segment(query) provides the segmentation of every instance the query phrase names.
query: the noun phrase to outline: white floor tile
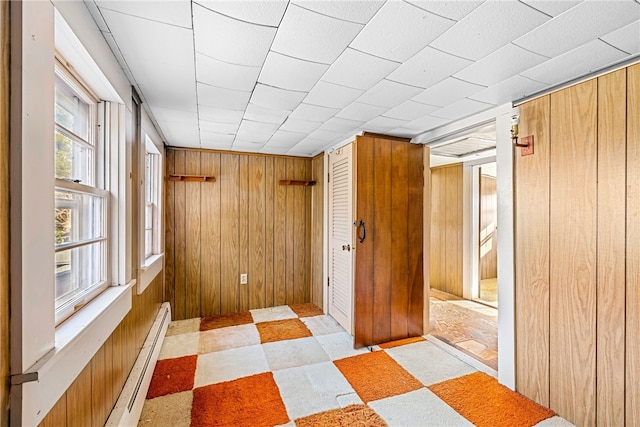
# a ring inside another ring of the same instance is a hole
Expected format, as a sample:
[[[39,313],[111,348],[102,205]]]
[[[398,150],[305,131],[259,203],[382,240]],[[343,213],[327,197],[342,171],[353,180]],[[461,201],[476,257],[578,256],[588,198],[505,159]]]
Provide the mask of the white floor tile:
[[[403,367],[425,385],[429,385],[471,373],[476,371],[475,369],[429,342],[420,342],[416,343],[392,348],[385,351]]]
[[[320,316],[316,316],[312,317],[302,318],[301,319],[307,326],[312,333],[316,336],[345,332],[344,328],[337,323],[331,316],[325,315]]]
[[[329,357],[320,345],[315,337],[308,337],[299,339],[269,343],[263,344],[263,349],[267,359],[271,371],[330,361]]]
[[[194,319],[189,319],[173,321],[169,324],[167,331],[166,336],[170,336],[180,334],[192,332],[198,332],[200,327],[201,319],[199,318],[192,318]]]
[[[236,348],[260,344],[260,338],[255,324],[248,324],[246,325],[234,326],[200,332],[200,337],[198,351],[200,354],[225,350],[232,348]]]
[[[363,402],[359,396],[358,397],[357,393],[353,392],[353,393],[344,394],[337,397],[337,400],[341,408],[356,404],[363,404]]]
[[[327,335],[323,335],[316,337],[317,340],[332,360],[336,360],[369,352],[368,348],[354,349],[353,346],[353,337],[346,332],[340,332]]]
[[[295,419],[320,412],[341,407],[337,397],[341,395],[355,393],[348,382],[332,362],[327,362],[280,370],[274,373],[274,379],[280,389],[280,393],[290,418]]]
[[[180,357],[188,355],[196,354],[198,350],[199,332],[191,332],[170,336],[165,336],[161,350],[159,355],[159,359],[164,359]]]
[[[407,426],[438,427],[447,426],[451,427],[456,426],[472,426],[474,425],[463,417],[426,388],[424,388],[404,394],[371,402],[369,402],[369,406],[383,418],[387,422],[390,427],[397,426]]]
[[[196,370],[194,387],[200,387],[206,385],[232,380],[268,371],[269,370],[265,355],[260,344],[246,347],[232,349],[199,355]]]
[[[295,318],[299,317],[287,306],[280,306],[276,307],[273,307],[261,309],[250,310],[255,323],[259,323],[263,322]]]

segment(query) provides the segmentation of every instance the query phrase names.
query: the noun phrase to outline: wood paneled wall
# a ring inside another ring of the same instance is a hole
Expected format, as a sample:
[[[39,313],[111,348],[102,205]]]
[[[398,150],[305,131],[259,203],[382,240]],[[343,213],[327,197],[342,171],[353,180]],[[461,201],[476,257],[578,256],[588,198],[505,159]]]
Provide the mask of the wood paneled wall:
[[[520,135],[534,135],[535,155],[525,157],[515,154],[516,236],[516,306],[517,390],[579,425],[638,425],[640,421],[640,291],[640,146],[640,65],[635,65],[562,90],[521,105]]]
[[[9,86],[9,76],[10,72],[9,53],[10,25],[9,10],[10,2],[0,2],[0,136],[0,426],[8,426],[9,366],[10,355],[9,350],[9,219],[9,111],[10,107]]]
[[[160,272],[142,295],[133,295],[132,309],[56,404],[44,419],[40,425],[44,427],[96,427],[103,426],[116,402],[146,338],[162,301],[162,286],[163,276]]]
[[[463,267],[462,263],[463,247],[462,235],[463,223],[463,201],[462,197],[463,171],[462,163],[445,166],[431,168],[431,238],[430,261],[430,287],[461,297],[463,293]]]
[[[480,253],[479,268],[480,279],[497,278],[497,193],[496,178],[480,174],[480,219],[479,223],[480,227],[480,243],[486,245],[484,251],[481,247]]]
[[[167,149],[167,174],[211,175],[217,177],[215,182],[188,182],[166,181],[166,266],[165,299],[171,303],[173,319],[182,319],[243,311],[252,309],[311,301],[311,186],[279,185],[279,179],[310,180],[312,173],[311,159],[177,149]],[[248,273],[248,284],[240,285],[241,273]]]
[[[324,169],[324,154],[321,154],[312,159],[312,178],[317,184],[312,188],[311,225],[311,294],[310,301],[320,308],[323,308],[323,292],[324,288],[323,273],[323,241],[324,197],[324,187],[326,180],[326,175]]]

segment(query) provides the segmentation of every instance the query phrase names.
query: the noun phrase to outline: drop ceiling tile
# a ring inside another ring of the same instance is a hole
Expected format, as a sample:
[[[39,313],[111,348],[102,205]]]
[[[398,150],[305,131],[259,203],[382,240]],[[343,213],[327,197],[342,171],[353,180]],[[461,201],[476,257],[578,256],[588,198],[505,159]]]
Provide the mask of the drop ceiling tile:
[[[552,84],[556,84],[585,75],[621,60],[627,56],[626,54],[617,49],[612,47],[600,40],[595,40],[569,52],[547,61],[535,67],[521,73],[521,75],[537,81]]]
[[[278,110],[264,107],[251,103],[250,102],[245,112],[244,118],[248,120],[267,123],[271,123],[279,125],[283,123],[292,111]]]
[[[267,145],[271,147],[290,148],[307,137],[307,133],[299,132],[293,132],[287,131],[280,129],[272,136]]]
[[[548,57],[554,57],[578,47],[640,19],[640,3],[625,1],[585,1],[549,21],[519,38],[513,42],[526,49]]]
[[[109,32],[108,26],[101,13],[100,9],[95,1],[86,1],[85,5],[95,22],[98,28],[102,33]]]
[[[307,96],[304,101],[305,103],[320,106],[340,109],[343,108],[352,102],[365,92],[364,91],[337,85],[320,80]]]
[[[198,113],[194,111],[185,111],[154,106],[150,106],[151,111],[155,119],[159,121],[163,121],[180,123],[184,123],[197,124],[198,120]]]
[[[264,142],[257,142],[249,140],[243,140],[237,138],[234,142],[232,146],[232,150],[244,152],[259,152],[265,144]]]
[[[198,98],[198,102],[202,105],[225,109],[238,110],[245,110],[252,92],[238,91],[221,88],[200,83],[197,83]]]
[[[523,2],[540,11],[546,14],[554,17],[579,4],[583,0],[577,1],[565,0],[561,1],[555,0],[522,0]]]
[[[359,102],[382,107],[392,108],[398,105],[422,92],[422,89],[416,87],[410,86],[387,80],[383,80],[368,91],[357,100]]]
[[[464,99],[434,112],[432,116],[453,120],[460,119],[486,110],[493,107],[494,105],[468,99]]]
[[[445,1],[423,0],[406,0],[410,3],[414,5],[437,15],[451,19],[456,21],[460,20],[470,13],[482,3],[482,1]]]
[[[253,92],[250,103],[278,110],[291,111],[295,109],[307,95],[307,92],[302,92],[283,89],[258,83]]]
[[[265,154],[283,155],[288,153],[289,149],[290,148],[282,147],[276,147],[272,146],[268,143],[261,148],[259,152]]]
[[[380,81],[392,71],[396,69],[400,64],[396,62],[390,61],[348,48],[342,54],[331,66],[322,78],[322,80],[333,83],[358,89],[367,90]]]
[[[98,0],[96,2],[101,11],[110,10],[119,12],[148,20],[169,24],[186,28],[191,28],[191,2],[188,0],[179,0],[168,2],[163,2],[161,8],[156,2],[146,1],[126,1]]]
[[[329,67],[328,65],[311,62],[302,60],[279,54],[275,52],[269,52],[259,77],[257,81],[267,85],[290,90],[306,92],[310,91]]]
[[[193,14],[195,46],[196,50],[206,55],[228,63],[249,66],[262,66],[276,32],[275,28],[262,26],[244,22],[224,16],[193,3]]]
[[[365,122],[370,120],[388,111],[388,107],[382,107],[365,104],[354,102],[335,115],[337,117],[344,118],[356,121]]]
[[[160,128],[167,139],[166,143],[170,146],[192,147],[196,148],[200,146],[199,132],[197,123],[178,123],[165,121],[163,122],[159,122]]]
[[[333,117],[324,123],[319,129],[324,130],[336,132],[340,132],[344,133],[353,131],[359,128],[364,122],[362,121],[355,121],[337,117]]]
[[[434,111],[439,109],[439,107],[425,104],[411,100],[409,100],[386,112],[383,115],[390,118],[409,121],[412,121],[429,114]]]
[[[232,147],[232,142],[219,141],[215,140],[210,140],[212,141],[203,141],[201,144],[201,148],[219,150],[230,150]]]
[[[396,1],[388,1],[378,12],[358,35],[351,44],[352,48],[380,57],[401,62],[406,61],[453,25],[453,21],[435,15],[407,3]]]
[[[240,139],[245,139],[253,141],[258,141],[256,138],[260,135],[264,135],[268,134],[270,138],[279,127],[279,124],[259,122],[243,119],[238,130],[237,134]]]
[[[244,111],[240,110],[233,110],[211,107],[203,105],[199,105],[198,110],[200,120],[204,120],[222,123],[229,123],[239,125],[243,117]]]
[[[234,141],[234,148],[236,148],[236,143],[240,142],[248,144],[260,144],[260,148],[269,140],[273,133],[260,133],[252,132],[248,130],[239,130]]]
[[[404,125],[408,123],[408,120],[402,120],[394,119],[386,117],[378,117],[368,122],[363,125],[363,130],[376,133],[381,133],[386,132],[390,130]]]
[[[308,138],[299,143],[288,151],[287,153],[291,155],[307,156],[311,156],[319,152],[323,151],[328,144],[326,141],[321,141]]]
[[[335,141],[341,138],[344,134],[344,132],[335,132],[323,130],[318,129],[308,135],[308,138],[320,141],[331,142]]]
[[[427,46],[421,51],[390,74],[386,79],[394,81],[424,88],[427,88],[450,76],[473,63],[472,61],[454,56]]]
[[[528,51],[510,43],[455,74],[454,77],[470,82],[485,86],[491,86],[519,73],[540,64],[548,59],[548,58]]]
[[[237,124],[220,123],[207,121],[200,121],[199,124],[201,135],[204,133],[209,133],[227,135],[233,135],[238,129],[239,125]]]
[[[261,68],[259,67],[236,65],[220,61],[197,52],[196,53],[196,80],[206,84],[235,90],[246,91],[250,91],[254,89]]]
[[[324,122],[335,115],[340,110],[338,109],[325,107],[303,103],[301,103],[293,112],[290,116],[292,118],[310,121],[320,122]]]
[[[601,37],[602,40],[622,50],[631,55],[640,53],[640,21],[636,21],[628,25]]]
[[[278,26],[286,10],[288,1],[284,0],[274,0],[262,1],[254,0],[250,1],[208,0],[197,0],[196,2],[206,8],[235,19],[256,24],[274,27]]]
[[[295,0],[291,2],[304,8],[329,16],[343,20],[362,24],[366,24],[376,13],[386,1],[374,0],[349,1],[323,0]]]
[[[235,138],[235,134],[221,134],[213,132],[206,132],[201,129],[200,136],[202,146],[209,148],[214,148],[213,145],[218,145],[215,148],[223,149],[230,148]]]
[[[471,96],[470,99],[493,104],[498,105],[520,99],[545,89],[549,85],[526,78],[520,75],[516,75],[504,81],[491,86]]]
[[[486,88],[485,87],[450,77],[422,92],[413,98],[416,101],[431,105],[443,107],[453,103],[480,91]]]
[[[292,132],[309,133],[313,131],[319,127],[321,123],[313,121],[302,120],[289,117],[285,122],[279,129]]]
[[[388,133],[391,135],[407,138],[412,138],[416,136],[420,133],[414,129],[410,129],[403,127],[398,127],[400,128],[393,129]]]
[[[322,15],[294,5],[290,5],[279,27],[271,49],[273,51],[305,60],[327,64],[333,63],[349,44],[363,27],[361,24],[352,23]]]
[[[193,81],[195,73],[192,30],[139,18],[103,9],[103,16],[111,29],[114,40],[123,56],[124,60],[139,86],[146,101],[151,106],[189,111],[195,111],[196,101],[196,93]],[[137,43],[130,43],[135,39]]]
[[[519,2],[511,1],[486,1],[429,45],[435,48],[462,57],[473,60],[478,60],[549,20],[548,16],[529,7]]]

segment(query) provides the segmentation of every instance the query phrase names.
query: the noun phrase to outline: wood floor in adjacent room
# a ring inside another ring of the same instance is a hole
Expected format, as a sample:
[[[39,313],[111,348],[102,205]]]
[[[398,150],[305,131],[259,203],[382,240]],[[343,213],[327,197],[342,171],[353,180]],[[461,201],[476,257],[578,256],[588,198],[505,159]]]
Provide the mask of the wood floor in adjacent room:
[[[163,344],[138,426],[170,427],[233,426],[352,426],[468,426],[473,425],[498,426],[571,426],[566,421],[520,395],[498,384],[495,379],[481,372],[422,337],[411,338],[368,348],[354,349],[352,337],[332,318],[310,304],[261,309],[236,314],[176,321],[171,323]]]
[[[467,300],[433,289],[431,293],[430,321],[431,325],[431,335],[452,346],[462,352],[495,370],[498,369],[497,309],[472,301]]]

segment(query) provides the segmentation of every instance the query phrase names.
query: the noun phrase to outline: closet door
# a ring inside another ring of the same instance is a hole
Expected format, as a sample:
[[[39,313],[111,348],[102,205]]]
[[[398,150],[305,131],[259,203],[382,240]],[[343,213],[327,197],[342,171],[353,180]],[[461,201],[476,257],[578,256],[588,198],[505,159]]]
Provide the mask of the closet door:
[[[423,334],[423,147],[408,142],[369,136],[358,136],[356,143],[356,190],[355,291],[354,339],[356,347],[371,345]]]

